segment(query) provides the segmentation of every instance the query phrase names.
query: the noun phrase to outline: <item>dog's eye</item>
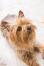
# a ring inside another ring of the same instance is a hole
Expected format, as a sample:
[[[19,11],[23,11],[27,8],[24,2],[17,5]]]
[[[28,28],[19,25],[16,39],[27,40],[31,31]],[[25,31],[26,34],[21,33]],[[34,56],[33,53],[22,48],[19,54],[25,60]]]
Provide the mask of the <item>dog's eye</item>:
[[[22,29],[22,27],[20,26],[18,26],[17,31],[21,31]]]
[[[27,30],[30,31],[31,31],[31,26],[29,27],[28,25]]]

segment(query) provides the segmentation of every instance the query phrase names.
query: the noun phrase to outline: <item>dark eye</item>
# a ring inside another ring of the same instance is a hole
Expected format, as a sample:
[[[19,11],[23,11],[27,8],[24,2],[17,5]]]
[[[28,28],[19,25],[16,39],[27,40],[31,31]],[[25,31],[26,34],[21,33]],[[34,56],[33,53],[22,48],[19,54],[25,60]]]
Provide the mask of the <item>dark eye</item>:
[[[28,26],[27,29],[29,31],[31,31],[31,26]]]
[[[21,31],[22,29],[22,27],[20,26],[18,26],[17,31]]]

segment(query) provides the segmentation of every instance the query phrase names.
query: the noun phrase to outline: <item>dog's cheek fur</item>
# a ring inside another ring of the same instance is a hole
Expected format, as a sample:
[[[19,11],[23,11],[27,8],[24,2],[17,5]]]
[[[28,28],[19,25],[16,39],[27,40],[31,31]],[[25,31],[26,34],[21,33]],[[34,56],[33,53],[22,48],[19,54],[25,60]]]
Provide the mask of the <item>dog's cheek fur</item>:
[[[30,40],[35,41],[36,39],[35,30],[32,30],[32,33],[30,35]]]
[[[17,41],[20,42],[22,42],[21,31],[20,32],[16,32]]]
[[[15,43],[16,35],[15,34],[15,30],[12,29],[9,33],[9,38],[11,42]]]

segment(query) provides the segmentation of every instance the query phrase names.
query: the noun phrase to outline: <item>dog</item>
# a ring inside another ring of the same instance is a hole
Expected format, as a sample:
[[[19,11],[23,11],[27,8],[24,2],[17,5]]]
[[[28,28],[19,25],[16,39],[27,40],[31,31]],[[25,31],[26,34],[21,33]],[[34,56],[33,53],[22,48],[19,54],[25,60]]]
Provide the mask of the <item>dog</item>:
[[[15,49],[17,57],[23,61],[23,62],[29,66],[40,66],[38,62],[37,61],[36,54],[40,54],[38,53],[42,54],[43,59],[44,57],[44,46],[40,45],[37,45],[36,42],[36,29],[37,29],[35,25],[34,25],[32,20],[28,19],[24,16],[24,13],[20,10],[18,14],[19,15],[15,17],[17,18],[13,18],[15,19],[15,24],[8,23],[10,22],[6,20],[5,19],[1,21],[1,30],[3,34],[4,38],[5,36],[6,38],[9,42],[11,45],[12,43],[12,45]],[[10,21],[11,23],[11,19],[9,19]],[[13,17],[15,16],[10,16]]]

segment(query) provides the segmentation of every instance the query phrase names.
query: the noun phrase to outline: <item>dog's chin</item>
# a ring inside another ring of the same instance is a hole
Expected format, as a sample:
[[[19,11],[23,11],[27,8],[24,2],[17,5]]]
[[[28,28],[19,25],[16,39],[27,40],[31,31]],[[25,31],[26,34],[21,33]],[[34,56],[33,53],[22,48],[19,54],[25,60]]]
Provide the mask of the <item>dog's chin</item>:
[[[15,33],[15,38],[16,38],[13,42],[17,48],[18,48],[18,47],[23,49],[24,48],[28,49],[29,48],[33,47],[34,43],[33,43],[35,40],[35,32],[33,33],[28,34],[28,32],[24,32],[18,33],[18,31],[16,35]],[[15,44],[14,42],[15,40]],[[13,34],[14,36],[14,33]]]

